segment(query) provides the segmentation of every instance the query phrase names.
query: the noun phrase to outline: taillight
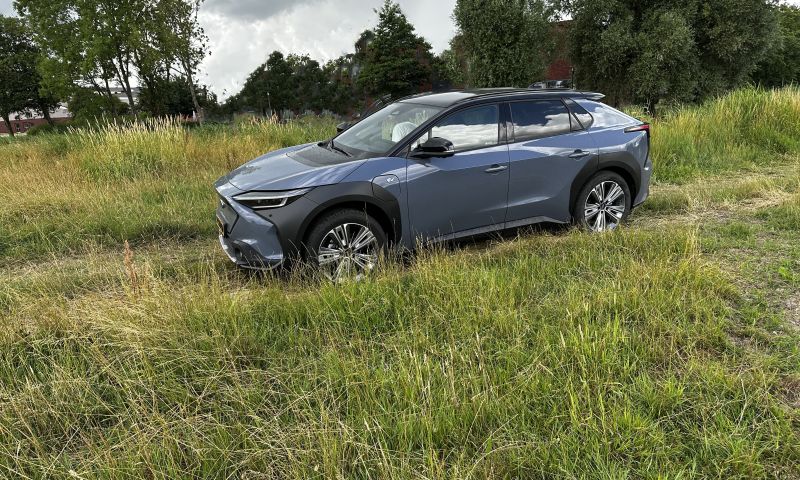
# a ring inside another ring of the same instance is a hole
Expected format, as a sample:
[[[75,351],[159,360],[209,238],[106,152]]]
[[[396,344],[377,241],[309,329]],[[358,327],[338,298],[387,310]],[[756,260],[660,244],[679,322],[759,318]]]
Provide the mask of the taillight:
[[[625,133],[630,133],[644,131],[650,133],[650,125],[646,123],[640,125],[629,127],[624,130]]]

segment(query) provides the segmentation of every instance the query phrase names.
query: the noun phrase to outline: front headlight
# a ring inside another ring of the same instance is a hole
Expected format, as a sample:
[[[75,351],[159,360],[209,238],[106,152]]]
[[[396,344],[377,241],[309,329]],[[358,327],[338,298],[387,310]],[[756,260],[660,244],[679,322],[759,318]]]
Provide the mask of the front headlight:
[[[312,190],[311,188],[307,188],[288,191],[266,192],[252,191],[232,197],[237,202],[254,210],[262,210],[282,207],[288,204]]]

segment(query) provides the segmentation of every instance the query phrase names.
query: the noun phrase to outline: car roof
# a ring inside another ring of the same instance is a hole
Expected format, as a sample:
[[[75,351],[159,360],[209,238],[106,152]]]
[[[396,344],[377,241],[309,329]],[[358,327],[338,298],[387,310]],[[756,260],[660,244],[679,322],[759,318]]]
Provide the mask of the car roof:
[[[465,103],[480,99],[493,100],[519,100],[568,97],[573,98],[585,98],[595,100],[603,99],[604,95],[596,92],[585,92],[562,88],[552,89],[530,89],[508,88],[488,88],[482,89],[457,90],[444,92],[428,92],[410,96],[397,100],[407,103],[414,103],[447,108],[458,104]]]

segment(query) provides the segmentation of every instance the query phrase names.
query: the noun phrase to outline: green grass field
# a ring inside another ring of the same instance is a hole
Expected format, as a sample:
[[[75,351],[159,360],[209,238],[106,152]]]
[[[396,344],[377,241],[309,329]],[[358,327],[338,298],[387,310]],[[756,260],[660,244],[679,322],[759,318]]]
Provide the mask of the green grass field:
[[[232,268],[215,241],[213,180],[264,151],[331,136],[333,125],[324,121],[279,125],[264,123],[186,130],[170,122],[0,142],[0,478],[487,478],[800,479],[800,88],[777,91],[742,90],[705,105],[678,109],[652,123],[656,179],[651,198],[622,230],[602,235],[548,229],[418,253],[407,265],[390,262],[366,281],[336,285],[301,277],[277,278],[249,275]]]

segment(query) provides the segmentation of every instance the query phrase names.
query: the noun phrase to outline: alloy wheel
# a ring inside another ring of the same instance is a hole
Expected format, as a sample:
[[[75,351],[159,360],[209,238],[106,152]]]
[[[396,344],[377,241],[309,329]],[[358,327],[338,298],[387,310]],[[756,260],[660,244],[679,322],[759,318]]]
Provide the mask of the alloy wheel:
[[[323,274],[333,281],[339,281],[348,278],[360,278],[374,269],[378,259],[379,244],[376,236],[368,227],[357,223],[344,223],[333,228],[324,236],[317,252],[317,262]]]
[[[626,203],[625,192],[619,184],[614,181],[608,180],[600,183],[591,190],[585,202],[584,211],[584,215],[585,221],[590,230],[598,232],[614,230],[620,224],[625,214]]]

